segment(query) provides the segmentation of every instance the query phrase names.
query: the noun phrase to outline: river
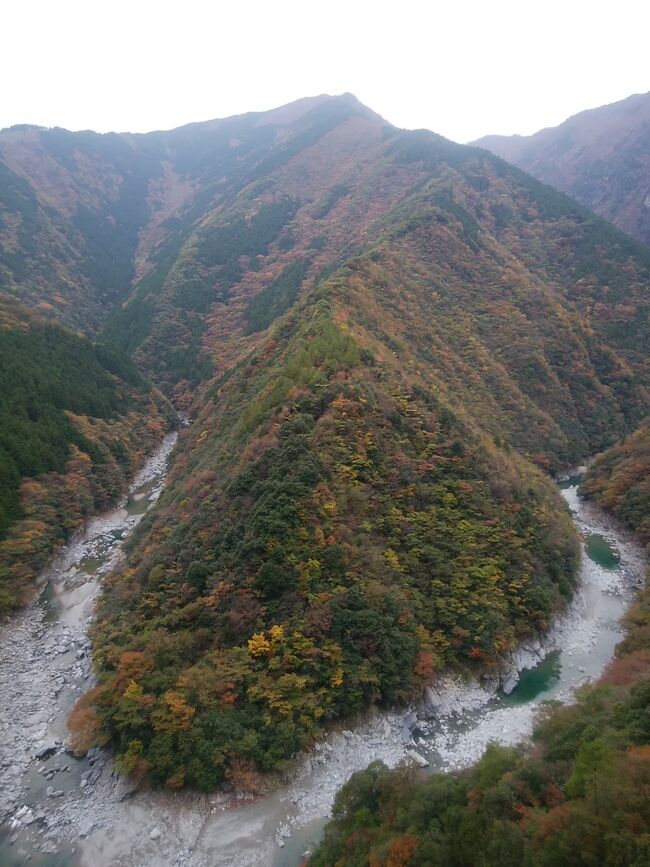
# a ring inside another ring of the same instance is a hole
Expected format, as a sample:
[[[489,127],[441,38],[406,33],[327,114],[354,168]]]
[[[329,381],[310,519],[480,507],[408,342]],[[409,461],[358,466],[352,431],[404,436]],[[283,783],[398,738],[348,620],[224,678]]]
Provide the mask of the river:
[[[46,574],[47,584],[39,599],[0,630],[0,687],[4,699],[0,724],[0,864],[81,867],[296,867],[321,833],[335,793],[351,774],[379,758],[391,767],[408,757],[435,770],[456,769],[477,759],[491,740],[514,745],[530,735],[540,702],[550,699],[569,701],[576,687],[601,674],[622,634],[619,621],[643,578],[645,563],[641,546],[596,506],[577,497],[577,476],[560,485],[583,541],[580,585],[576,597],[548,634],[525,645],[505,663],[499,677],[481,683],[448,676],[439,681],[420,706],[388,712],[374,712],[333,729],[323,741],[291,763],[284,786],[257,800],[235,793],[200,794],[139,791],[114,772],[108,751],[96,750],[81,760],[65,753],[66,719],[73,702],[92,682],[86,631],[102,576],[120,560],[120,543],[163,489],[166,461],[175,441],[172,434],[134,480],[128,499],[117,509],[94,520],[62,549]]]

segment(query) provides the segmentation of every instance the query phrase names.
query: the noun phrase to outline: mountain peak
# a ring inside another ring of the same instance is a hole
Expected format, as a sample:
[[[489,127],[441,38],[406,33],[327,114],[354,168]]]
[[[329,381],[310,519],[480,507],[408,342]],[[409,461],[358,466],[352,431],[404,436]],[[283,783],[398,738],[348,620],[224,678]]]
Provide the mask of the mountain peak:
[[[349,92],[336,95],[322,94],[301,98],[265,112],[259,112],[261,124],[271,123],[290,124],[295,122],[309,113],[337,106],[352,108],[353,113],[384,124],[388,123],[380,115],[364,104],[353,94]]]

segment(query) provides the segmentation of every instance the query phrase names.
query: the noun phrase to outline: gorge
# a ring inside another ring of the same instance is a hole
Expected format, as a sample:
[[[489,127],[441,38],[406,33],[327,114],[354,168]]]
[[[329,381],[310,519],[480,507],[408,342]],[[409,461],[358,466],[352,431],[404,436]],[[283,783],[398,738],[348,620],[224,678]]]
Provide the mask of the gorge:
[[[584,488],[643,534],[644,485],[632,485],[650,402],[648,327],[650,250],[573,201],[480,148],[458,145],[427,131],[400,131],[349,95],[308,98],[277,109],[145,135],[101,135],[22,126],[0,132],[0,349],[8,359],[20,346],[28,376],[5,379],[0,470],[10,483],[0,544],[0,601],[10,617],[2,627],[2,677],[13,708],[3,714],[3,803],[8,849],[87,864],[297,864],[347,777],[379,757],[392,767],[404,758],[445,770],[476,759],[491,738],[512,744],[529,735],[540,698],[569,699],[582,680],[602,673],[621,634],[617,622],[643,578],[644,550],[569,484],[560,494],[553,479],[604,450]],[[126,508],[107,513],[144,457],[167,436],[133,482]],[[62,445],[51,461],[40,446],[55,429]],[[173,408],[192,422],[177,434]],[[528,670],[515,688],[516,668]]]
[[[65,751],[67,716],[76,691],[87,689],[89,666],[87,630],[100,578],[115,565],[120,543],[159,493],[173,436],[169,438],[135,480],[125,506],[94,521],[62,550],[48,572],[49,582],[41,598],[2,631],[1,685],[13,708],[11,721],[3,720],[0,766],[2,770],[4,841],[0,846],[7,864],[20,863],[29,853],[32,863],[104,867],[115,863],[162,865],[273,865],[296,867],[319,836],[335,794],[351,773],[379,759],[391,766],[408,759],[414,751],[435,770],[453,770],[478,760],[489,741],[513,745],[530,736],[536,708],[542,700],[570,701],[580,684],[600,676],[622,634],[618,621],[643,580],[647,557],[633,537],[592,504],[576,497],[576,477],[561,485],[584,543],[581,578],[576,598],[541,643],[515,656],[520,680],[510,693],[496,692],[494,682],[465,680],[457,675],[442,676],[424,702],[401,710],[376,712],[345,729],[339,727],[293,764],[277,791],[249,800],[246,794],[174,795],[135,790],[129,781],[115,775],[109,750],[93,750],[89,758],[81,759]],[[616,563],[602,553],[598,561],[587,553],[590,539],[604,539],[616,552]]]

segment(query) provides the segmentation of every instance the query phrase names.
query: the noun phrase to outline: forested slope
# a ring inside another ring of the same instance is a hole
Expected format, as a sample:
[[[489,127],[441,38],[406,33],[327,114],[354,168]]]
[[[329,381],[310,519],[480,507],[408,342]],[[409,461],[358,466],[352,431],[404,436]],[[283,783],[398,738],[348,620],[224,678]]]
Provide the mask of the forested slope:
[[[623,441],[597,457],[589,467],[579,489],[584,496],[595,498],[601,506],[611,511],[621,520],[638,533],[644,543],[650,546],[650,421],[646,421],[640,428]]]
[[[146,452],[155,445],[170,422],[173,413],[167,402],[142,380],[131,363],[61,327],[39,318],[13,299],[0,295],[0,614],[22,600],[36,571],[44,564],[57,544],[86,516],[114,501]]]
[[[569,118],[557,127],[544,129],[530,136],[487,136],[474,143],[490,150],[547,183],[568,194],[624,231],[646,244],[650,244],[650,93],[633,95],[619,102],[582,112]]]
[[[488,667],[525,635],[544,628],[573,590],[577,548],[569,517],[547,475],[610,445],[648,414],[646,327],[650,258],[646,250],[566,198],[481,150],[455,145],[428,132],[399,132],[347,98],[293,106],[286,141],[261,162],[226,168],[208,215],[180,218],[178,234],[104,331],[194,415],[159,505],[133,538],[128,566],[107,582],[94,635],[100,686],[85,698],[74,717],[79,747],[111,737],[122,766],[166,785],[212,787],[226,777],[248,780],[256,771],[268,771],[313,738],[325,722],[377,702],[393,702],[412,694],[446,665]]]
[[[437,390],[411,380],[397,360],[381,361],[351,333],[324,290],[285,320],[265,346],[211,391],[210,404],[186,438],[159,510],[139,535],[128,569],[108,580],[95,631],[95,655],[102,682],[85,700],[98,714],[79,714],[81,742],[95,723],[114,738],[124,768],[149,772],[154,780],[174,786],[189,784],[209,788],[244,769],[270,770],[313,737],[324,722],[379,701],[392,702],[410,695],[446,664],[488,664],[532,630],[546,628],[552,613],[572,591],[577,553],[569,517],[560,506],[553,484],[514,453],[506,454],[449,406]]]
[[[137,151],[123,136],[23,126],[0,131],[0,291],[14,295],[44,315],[87,332],[95,332],[112,306],[129,293],[140,232],[150,217],[149,187],[161,173],[160,163]]]
[[[605,675],[595,684],[582,688],[574,705],[549,708],[535,729],[532,746],[524,751],[491,746],[478,764],[459,774],[435,774],[426,779],[412,769],[389,770],[380,762],[353,776],[337,796],[324,840],[308,862],[313,867],[381,867],[444,867],[448,865],[558,867],[643,867],[650,859],[650,595],[647,585],[625,619],[627,633]],[[632,465],[642,469],[647,445],[646,427],[599,458],[582,486],[642,532],[650,520],[650,500],[636,489],[648,478],[632,473]]]
[[[43,315],[95,334],[113,308],[130,297],[133,280],[143,277],[155,265],[166,268],[189,231],[218,205],[225,205],[237,190],[306,149],[346,116],[371,117],[382,123],[376,116],[349,95],[335,99],[324,97],[309,98],[271,112],[254,113],[148,134],[73,132],[63,129],[21,125],[0,131],[0,291],[17,295],[28,306],[38,308]],[[219,298],[216,291],[207,299],[205,289],[185,289],[181,309],[193,310],[199,297],[203,308]]]
[[[397,130],[349,95],[301,100],[279,109],[144,135],[105,136],[16,128],[0,135],[0,156],[10,171],[1,229],[6,249],[27,252],[3,265],[3,284],[48,315],[97,331],[121,359],[128,357],[193,419],[171,469],[167,491],[133,537],[128,564],[108,581],[96,624],[95,655],[100,683],[74,713],[79,746],[112,738],[122,766],[162,783],[205,787],[272,769],[315,736],[326,722],[377,702],[394,702],[414,693],[446,665],[488,667],[525,635],[544,628],[572,591],[576,565],[576,537],[549,476],[629,434],[648,413],[647,316],[650,252],[570,200],[484,150],[454,144],[430,132]],[[98,268],[83,277],[79,263]],[[42,280],[48,257],[52,279]]]
[[[463,334],[463,353],[486,352],[484,361],[469,361],[484,388],[483,365],[504,365],[515,380],[505,386],[509,401],[528,416],[525,427],[550,429],[543,436],[568,436],[575,417],[597,416],[593,424],[620,434],[641,416],[633,380],[646,375],[648,251],[564,197],[479,149],[458,146],[428,132],[403,132],[386,125],[357,104],[333,99],[299,114],[288,132],[290,144],[275,147],[274,156],[230,178],[200,214],[191,208],[178,215],[175,231],[125,305],[110,316],[105,335],[132,354],[157,383],[180,402],[189,405],[198,382],[235,364],[264,338],[264,330],[314,284],[355,256],[372,251],[393,270],[390,280],[420,285],[417,299]],[[591,433],[578,430],[574,436],[585,444]],[[498,400],[504,385],[494,386],[495,372],[490,378]],[[565,420],[552,416],[559,403]],[[612,444],[606,439],[586,449]]]

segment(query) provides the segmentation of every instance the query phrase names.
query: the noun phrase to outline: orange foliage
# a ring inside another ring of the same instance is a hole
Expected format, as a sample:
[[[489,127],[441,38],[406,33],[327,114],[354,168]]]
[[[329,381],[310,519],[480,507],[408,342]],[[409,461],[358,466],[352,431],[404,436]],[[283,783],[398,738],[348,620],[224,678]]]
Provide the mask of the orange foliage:
[[[238,757],[232,757],[228,768],[226,774],[229,780],[235,789],[244,792],[256,794],[260,791],[262,784],[262,779],[256,769],[253,760]]]
[[[184,697],[180,692],[173,690],[168,690],[164,696],[165,701],[177,725],[177,729],[181,730],[185,730],[189,729],[190,723],[196,712],[195,708],[188,704]]]
[[[568,826],[571,820],[572,813],[570,808],[567,804],[563,804],[556,807],[547,813],[538,814],[537,821],[537,828],[535,836],[536,841],[540,846],[548,839],[554,836]]]
[[[414,854],[418,846],[418,840],[417,836],[405,834],[395,838],[391,842],[389,848],[389,854],[386,863],[386,867],[406,867],[410,864]]]
[[[435,657],[430,653],[424,651],[420,651],[417,656],[416,664],[414,670],[416,675],[424,680],[429,680],[433,678],[436,672]]]
[[[105,745],[109,738],[102,729],[101,722],[94,705],[104,692],[104,687],[95,687],[79,699],[75,704],[68,718],[68,725],[71,735],[72,747],[76,755],[83,755],[92,747]]]
[[[621,686],[636,682],[650,671],[650,650],[644,650],[635,652],[619,658],[615,658],[607,667],[602,679],[605,682],[615,686]]]
[[[126,651],[121,654],[118,664],[114,685],[115,691],[121,695],[132,680],[138,682],[148,672],[152,670],[153,666],[153,661],[140,652]]]

